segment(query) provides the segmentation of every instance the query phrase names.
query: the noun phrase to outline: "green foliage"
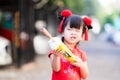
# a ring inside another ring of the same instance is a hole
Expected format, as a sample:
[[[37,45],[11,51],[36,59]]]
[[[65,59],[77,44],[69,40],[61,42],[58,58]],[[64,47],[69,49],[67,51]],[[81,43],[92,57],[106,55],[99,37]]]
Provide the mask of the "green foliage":
[[[74,13],[81,14],[83,10],[83,4],[84,6],[83,1],[84,0],[63,0],[64,3],[66,8],[67,8],[71,9]]]
[[[49,7],[50,9],[48,10],[52,10],[54,6],[55,7],[57,8],[54,10],[57,10],[65,8],[69,9],[73,11],[73,13],[81,15],[87,15],[91,17],[92,16],[98,19],[100,22],[101,27],[103,28],[104,24],[108,23],[113,24],[114,17],[117,15],[115,14],[118,13],[119,13],[119,14],[116,14],[119,15],[120,15],[120,14],[119,12],[117,11],[116,10],[116,6],[115,8],[113,4],[112,6],[111,4],[110,9],[112,9],[113,13],[112,11],[111,14],[106,12],[104,8],[103,10],[103,8],[98,1],[99,0],[49,0]],[[58,2],[61,3],[59,2],[63,3],[63,6],[59,6],[58,3]]]
[[[84,4],[82,13],[85,15],[92,16],[90,15],[95,15],[96,11],[95,7],[96,9],[95,4],[94,2],[96,1],[90,0],[84,0],[84,3],[82,4]]]

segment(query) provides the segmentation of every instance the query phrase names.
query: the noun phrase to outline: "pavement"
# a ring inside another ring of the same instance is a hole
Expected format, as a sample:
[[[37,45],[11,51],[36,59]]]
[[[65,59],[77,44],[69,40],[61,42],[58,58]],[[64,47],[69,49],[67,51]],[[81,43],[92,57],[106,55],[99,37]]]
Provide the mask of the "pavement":
[[[88,80],[119,80],[120,78],[120,64],[119,60],[120,56],[120,46],[117,46],[110,43],[105,42],[107,41],[96,40],[92,40],[94,41],[89,41],[85,46],[87,47],[83,47],[83,50],[86,51],[88,57],[88,61],[89,75]]]
[[[120,64],[119,60],[120,56],[120,46],[116,46],[106,41],[99,38],[95,38],[95,39],[90,40],[86,42],[82,42],[80,45],[80,48],[84,50],[86,53],[88,57],[88,61],[89,75],[88,80],[119,80],[120,78]],[[47,54],[43,55],[38,55],[35,60],[35,61],[24,65],[20,68],[19,69],[14,67],[15,66],[11,66],[7,68],[0,69],[0,80],[51,80],[51,70],[50,61],[47,56]]]

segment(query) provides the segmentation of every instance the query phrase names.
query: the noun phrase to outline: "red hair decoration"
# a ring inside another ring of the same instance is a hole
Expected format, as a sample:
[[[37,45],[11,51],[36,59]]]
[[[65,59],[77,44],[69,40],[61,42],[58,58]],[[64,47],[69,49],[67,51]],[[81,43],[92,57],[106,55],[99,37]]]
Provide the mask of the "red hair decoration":
[[[92,21],[89,17],[85,16],[83,19],[84,22],[87,27],[85,30],[84,39],[85,40],[87,41],[88,39],[88,29],[92,29],[92,25],[91,27]]]
[[[58,30],[58,32],[62,33],[62,26],[65,18],[66,18],[72,15],[72,12],[70,10],[66,9],[67,10],[63,10],[61,13],[61,15],[63,18],[60,23]]]
[[[88,41],[88,28],[85,29],[84,40]]]
[[[90,26],[92,22],[92,21],[89,17],[85,16],[83,19],[84,22],[86,26]]]

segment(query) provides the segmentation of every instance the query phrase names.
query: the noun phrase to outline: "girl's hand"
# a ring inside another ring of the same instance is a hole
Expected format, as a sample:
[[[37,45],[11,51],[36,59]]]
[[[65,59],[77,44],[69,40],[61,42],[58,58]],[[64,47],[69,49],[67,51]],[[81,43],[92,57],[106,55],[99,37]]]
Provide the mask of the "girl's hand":
[[[54,50],[54,54],[55,56],[59,56],[64,52],[61,50]]]
[[[79,67],[83,64],[83,61],[77,56],[75,56],[75,58],[76,62],[72,63],[72,65]]]

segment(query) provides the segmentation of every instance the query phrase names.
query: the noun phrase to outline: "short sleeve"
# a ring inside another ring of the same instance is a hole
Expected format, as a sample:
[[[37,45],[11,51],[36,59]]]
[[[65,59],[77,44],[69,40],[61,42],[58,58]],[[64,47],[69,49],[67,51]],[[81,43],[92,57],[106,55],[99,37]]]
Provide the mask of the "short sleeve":
[[[87,56],[85,52],[77,47],[75,48],[77,49],[81,59],[82,59],[83,62],[87,61]]]
[[[81,57],[83,61],[83,62],[87,61],[87,56],[83,50],[82,53]]]
[[[53,50],[50,50],[48,54],[49,59],[52,53],[53,55]]]

